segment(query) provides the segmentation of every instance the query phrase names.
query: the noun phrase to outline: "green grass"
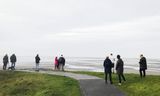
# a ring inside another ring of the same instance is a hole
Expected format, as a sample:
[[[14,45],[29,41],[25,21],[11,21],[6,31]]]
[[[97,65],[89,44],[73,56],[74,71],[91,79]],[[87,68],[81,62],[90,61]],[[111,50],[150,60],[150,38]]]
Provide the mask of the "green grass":
[[[113,74],[112,77],[113,77],[113,81],[114,85],[115,85],[121,90],[128,96],[160,96],[160,76],[149,75],[145,78],[141,79],[139,75],[140,74],[125,74],[126,79],[127,81],[121,84],[123,85],[119,86],[118,85],[118,79],[116,74]],[[100,72],[75,72],[73,73],[78,73],[91,75],[96,76],[102,78],[104,78],[104,73]]]
[[[51,75],[36,73],[19,72],[13,71],[0,71],[0,96],[80,96],[80,89],[77,81],[67,77]]]

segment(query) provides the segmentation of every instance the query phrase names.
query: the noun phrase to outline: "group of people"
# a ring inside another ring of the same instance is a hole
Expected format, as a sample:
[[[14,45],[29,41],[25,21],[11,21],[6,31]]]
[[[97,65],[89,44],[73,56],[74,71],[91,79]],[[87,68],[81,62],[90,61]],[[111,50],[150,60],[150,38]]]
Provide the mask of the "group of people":
[[[60,70],[64,71],[65,61],[65,59],[62,54],[59,58],[57,57],[55,57],[54,66],[55,64],[55,70]],[[17,58],[15,54],[12,54],[10,57],[11,66],[9,67],[8,68],[8,69],[15,70],[15,66],[17,61]],[[3,57],[3,70],[6,70],[7,68],[8,63],[9,65],[9,58],[7,54]],[[41,59],[40,58],[38,54],[37,54],[35,58],[35,62],[36,66],[35,71],[39,71],[39,64]]]
[[[55,57],[54,65],[55,65],[54,69],[56,70],[60,70],[64,71],[65,61],[65,59],[62,54],[59,58],[57,57]],[[35,71],[39,71],[39,64],[41,59],[40,58],[38,54],[37,54],[35,58],[36,67]]]
[[[123,78],[123,81],[126,81],[124,74],[123,75],[124,69],[124,64],[123,60],[122,60],[120,55],[117,55],[117,62],[114,57],[113,59],[113,54],[110,54],[110,56],[107,56],[103,63],[105,75],[105,81],[107,84],[108,82],[107,83],[108,78],[109,75],[109,79],[111,84],[113,83],[112,78],[112,72],[113,74],[115,69],[118,76],[119,83],[117,84],[121,85],[122,81]],[[146,58],[141,54],[140,57],[139,66],[140,64],[139,73],[140,71],[140,76],[141,78],[146,76],[147,64]],[[55,57],[54,64],[55,67],[53,68],[56,70],[60,70],[64,71],[65,61],[65,59],[62,54],[59,58],[57,57]],[[10,57],[11,66],[9,67],[8,68],[8,69],[15,70],[15,65],[17,61],[16,55],[14,54],[13,53]],[[7,65],[9,62],[9,58],[7,54],[3,57],[3,70],[6,70],[7,69]],[[39,64],[41,59],[40,58],[38,54],[37,54],[35,58],[36,67],[36,71],[39,71]],[[114,66],[115,64],[116,62],[116,66]],[[111,60],[110,58],[111,56]]]
[[[57,58],[59,57],[55,57],[55,61],[54,62],[55,66],[55,70],[60,70],[64,71],[65,61],[65,59],[62,54],[61,57]]]
[[[110,54],[110,57],[109,56],[108,55],[104,61],[103,66],[104,66],[105,80],[106,84],[108,83],[107,80],[108,80],[108,76],[109,76],[110,84],[111,84],[113,83],[112,78],[112,73],[114,73],[114,69],[115,59],[114,57],[113,59],[113,54]],[[122,78],[124,82],[125,81],[126,81],[124,74],[123,75],[124,69],[124,64],[123,60],[122,60],[120,55],[117,55],[117,59],[115,69],[118,76],[119,83],[117,84],[120,85],[122,84]],[[147,64],[146,58],[141,54],[140,57],[139,66],[140,64],[139,68],[140,67],[139,69],[140,75],[141,78],[146,76]],[[112,57],[111,60],[110,58],[111,57]]]
[[[14,54],[13,53],[10,57],[11,67],[8,67],[8,69],[14,70],[15,69],[15,65],[17,61],[16,55]],[[7,54],[3,57],[3,70],[6,70],[7,68],[7,66],[9,62],[9,58]]]

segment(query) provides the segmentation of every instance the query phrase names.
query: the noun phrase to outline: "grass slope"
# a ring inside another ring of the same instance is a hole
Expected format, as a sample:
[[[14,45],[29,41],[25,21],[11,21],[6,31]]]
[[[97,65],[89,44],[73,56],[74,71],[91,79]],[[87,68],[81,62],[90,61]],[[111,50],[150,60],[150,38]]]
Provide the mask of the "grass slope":
[[[123,83],[122,82],[122,86],[118,86],[118,78],[116,74],[113,74],[113,81],[114,85],[115,85],[121,89],[119,90],[121,90],[126,93],[127,96],[160,96],[160,76],[149,75],[145,78],[141,79],[139,75],[137,74],[125,74],[126,79],[127,81]],[[104,73],[100,72],[74,72],[77,73],[86,74],[96,76],[102,78],[104,78]]]
[[[42,74],[22,72],[8,71],[0,71],[0,96],[80,96],[80,91],[79,86],[77,81],[67,77],[57,76]]]

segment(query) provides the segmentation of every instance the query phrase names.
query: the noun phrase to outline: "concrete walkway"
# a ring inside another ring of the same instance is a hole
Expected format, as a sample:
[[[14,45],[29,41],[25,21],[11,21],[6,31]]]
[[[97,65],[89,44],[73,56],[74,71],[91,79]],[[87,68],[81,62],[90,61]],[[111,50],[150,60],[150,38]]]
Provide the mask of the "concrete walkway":
[[[79,81],[80,87],[82,92],[82,96],[125,96],[123,92],[122,92],[113,85],[109,84],[105,84],[104,80],[100,78],[93,76],[81,74],[77,74],[68,72],[50,71],[39,71],[39,73],[51,74],[52,75],[57,75],[69,77],[75,79]],[[17,70],[19,71],[32,72],[36,72],[33,70]]]
[[[68,77],[75,79],[79,81],[80,80],[94,79],[100,79],[100,78],[93,76],[85,75],[81,74],[77,74],[69,72],[55,71],[39,71],[38,73],[50,74],[51,75],[56,75]],[[31,72],[35,72],[37,71],[31,70],[17,70],[20,71]]]

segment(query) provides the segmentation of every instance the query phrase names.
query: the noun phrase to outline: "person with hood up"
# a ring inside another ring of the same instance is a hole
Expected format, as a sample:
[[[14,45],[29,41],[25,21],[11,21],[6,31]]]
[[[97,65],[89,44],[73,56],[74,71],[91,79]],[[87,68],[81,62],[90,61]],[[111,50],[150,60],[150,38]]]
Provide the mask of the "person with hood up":
[[[112,81],[112,70],[111,72],[112,67],[112,63],[108,56],[107,56],[105,60],[104,61],[103,65],[104,67],[105,79],[106,85],[107,83],[107,78],[109,74],[109,76],[110,84],[114,83]]]

